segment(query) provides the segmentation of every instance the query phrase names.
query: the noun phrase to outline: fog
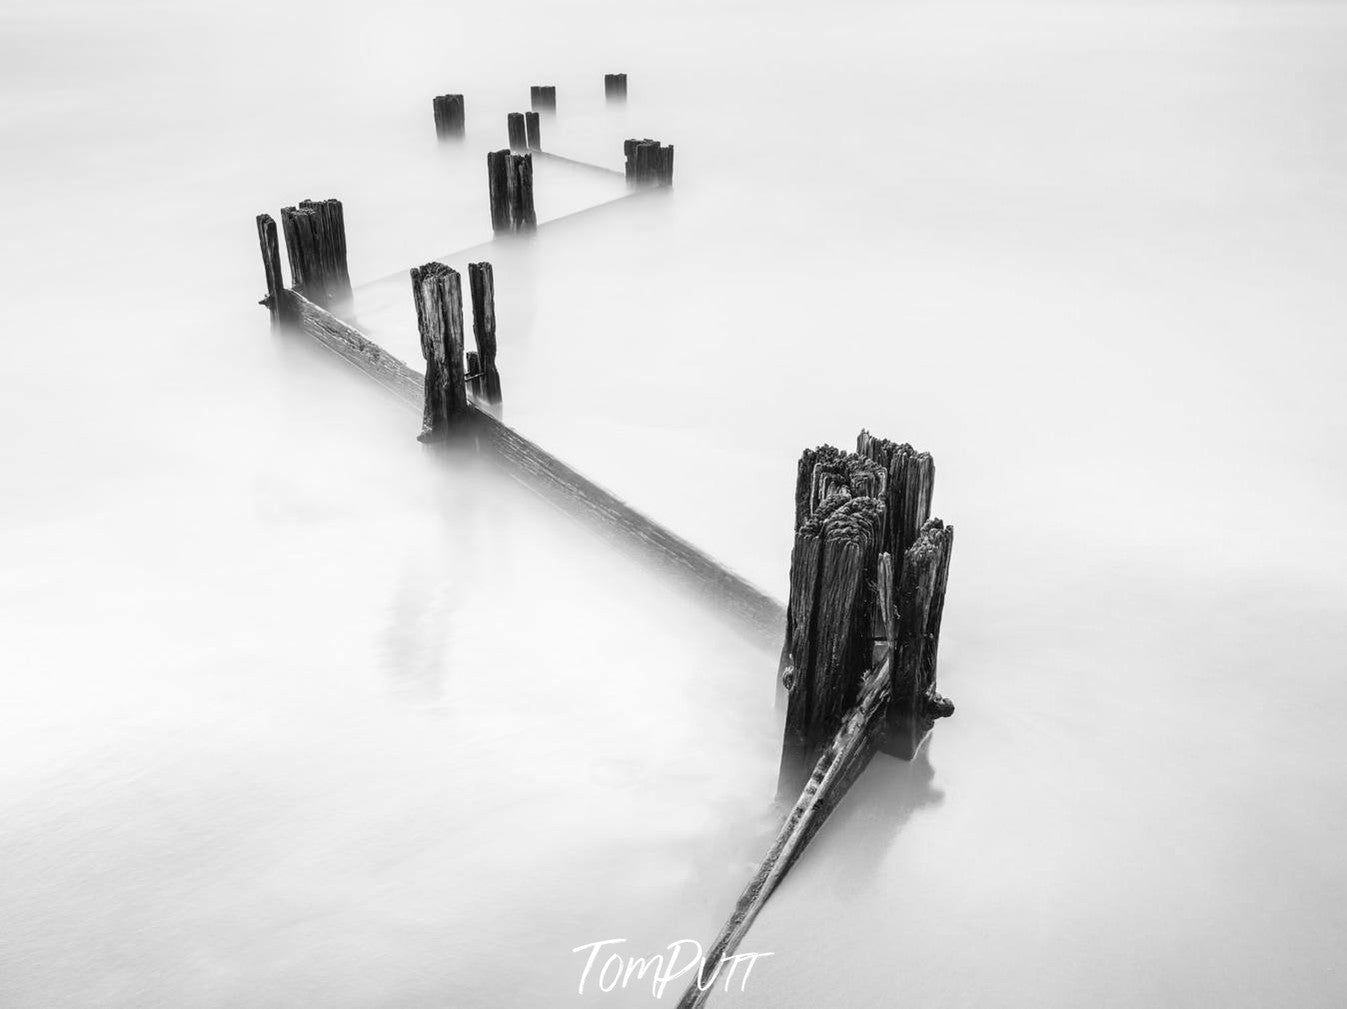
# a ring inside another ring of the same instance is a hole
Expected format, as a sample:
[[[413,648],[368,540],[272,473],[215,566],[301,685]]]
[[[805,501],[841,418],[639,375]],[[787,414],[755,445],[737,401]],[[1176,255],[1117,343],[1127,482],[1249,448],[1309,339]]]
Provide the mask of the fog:
[[[1330,3],[565,4],[249,3],[10,6],[0,9],[6,364],[0,372],[0,692],[0,1002],[7,1006],[552,1006],[576,998],[580,944],[621,935],[636,953],[713,934],[771,839],[779,721],[770,699],[775,656],[746,643],[712,609],[488,471],[430,458],[414,440],[418,418],[327,355],[268,332],[252,216],[310,196],[344,200],[357,316],[386,347],[419,367],[405,268],[435,257],[494,262],[506,421],[778,597],[785,596],[795,460],[804,445],[849,443],[861,426],[934,453],[936,512],[958,528],[941,653],[941,687],[959,706],[913,765],[879,756],[758,919],[744,948],[775,953],[715,1006],[1338,1005],[1347,884],[1340,846],[1347,806],[1337,742],[1344,708],[1343,319],[1345,11]],[[538,235],[490,245],[484,157],[537,82],[559,88],[544,149],[616,170],[626,135],[676,144],[675,189],[626,198],[621,178],[551,161],[537,166]],[[436,147],[429,97],[464,92],[470,134],[460,149]],[[605,107],[601,76],[628,72],[629,104]],[[580,1000],[646,1006],[637,987]]]

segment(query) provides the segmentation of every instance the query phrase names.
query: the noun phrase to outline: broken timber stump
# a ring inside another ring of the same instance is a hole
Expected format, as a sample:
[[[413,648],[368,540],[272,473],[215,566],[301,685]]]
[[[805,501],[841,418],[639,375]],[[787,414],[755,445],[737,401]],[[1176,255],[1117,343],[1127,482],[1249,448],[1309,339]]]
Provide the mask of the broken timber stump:
[[[604,86],[605,98],[610,102],[625,102],[627,95],[627,74],[604,74]]]
[[[624,140],[625,174],[629,185],[635,187],[672,186],[674,146],[664,147],[657,141],[646,138]]]
[[[531,86],[531,110],[538,112],[547,112],[555,114],[556,110],[556,86]]]
[[[418,440],[429,443],[443,443],[462,432],[468,410],[465,385],[463,321],[460,274],[443,263],[432,262],[410,271],[422,352],[426,362],[422,432]]]
[[[433,98],[433,109],[437,140],[462,139],[465,134],[465,116],[463,94],[437,96]]]
[[[531,111],[523,114],[526,128],[526,146],[529,151],[541,151],[540,126],[540,117],[539,113]]]
[[[474,398],[483,400],[490,407],[499,407],[501,400],[501,382],[496,363],[496,323],[494,301],[494,277],[491,262],[469,263],[468,269],[473,317],[473,330],[477,353],[469,355],[477,361],[476,366],[470,366],[469,371],[477,374],[473,389]]]
[[[343,207],[338,199],[304,200],[296,207],[281,208],[281,216],[293,287],[314,303],[327,307],[349,301],[352,292],[348,269]]]
[[[934,468],[929,455],[861,432],[855,454],[827,446],[805,451],[798,466],[795,501],[796,540],[792,555],[783,678],[789,697],[778,795],[787,799],[800,781],[803,785],[775,841],[703,960],[717,970],[734,952],[773,891],[880,748],[911,759],[936,718],[951,714],[954,706],[935,692],[935,661],[954,530],[928,515]],[[681,997],[677,1009],[701,1009],[715,984],[698,975]],[[896,569],[891,547],[907,543]]]
[[[522,152],[528,149],[524,117],[523,113],[509,113],[507,117],[507,128],[509,149],[513,152]]]
[[[488,186],[493,230],[497,233],[526,232],[536,229],[536,213],[534,208],[532,158],[531,154],[513,154],[507,150],[488,152]]]

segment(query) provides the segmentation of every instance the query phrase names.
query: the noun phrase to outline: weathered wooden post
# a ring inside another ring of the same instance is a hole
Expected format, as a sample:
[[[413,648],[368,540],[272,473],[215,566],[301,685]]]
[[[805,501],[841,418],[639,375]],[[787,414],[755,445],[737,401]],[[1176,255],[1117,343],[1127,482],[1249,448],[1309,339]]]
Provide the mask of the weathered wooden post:
[[[536,228],[536,213],[534,208],[532,158],[530,153],[513,154],[507,149],[488,153],[488,184],[493,230],[497,233],[531,231]]]
[[[497,233],[506,233],[514,230],[513,217],[513,172],[510,152],[506,150],[492,151],[487,154],[489,196],[493,231]]]
[[[855,699],[862,679],[887,654],[890,658],[891,699],[885,714],[885,751],[910,760],[936,718],[952,713],[953,705],[935,692],[935,659],[954,530],[929,516],[935,468],[929,455],[862,432],[854,454],[828,446],[804,452],[797,469],[795,509],[796,539],[792,553],[786,642],[781,665],[782,685],[789,691],[780,783],[781,795],[794,794]]]
[[[428,443],[443,443],[463,431],[468,411],[465,385],[463,319],[460,274],[443,263],[431,262],[410,271],[422,352],[426,362],[424,393],[423,428],[418,440]]]
[[[531,151],[541,151],[540,128],[540,117],[539,113],[531,111],[524,114],[526,129],[527,149]]]
[[[627,95],[627,74],[605,74],[604,80],[605,96],[608,102],[625,102]]]
[[[540,112],[556,113],[556,86],[531,86],[531,109]]]
[[[507,117],[508,139],[509,148],[513,152],[522,152],[528,150],[524,115],[520,113],[509,113]]]
[[[647,139],[629,139],[624,141],[625,173],[628,184],[635,187],[670,186],[672,182],[674,146],[663,147],[658,141]]]
[[[433,110],[437,138],[441,141],[464,138],[465,130],[465,116],[463,94],[437,96],[433,98]]]
[[[473,370],[479,372],[480,380],[473,394],[493,407],[498,407],[502,400],[500,375],[496,363],[497,344],[496,339],[496,321],[494,303],[494,280],[492,264],[488,262],[469,263],[468,269],[473,317],[474,340],[477,348],[476,357],[478,364]]]
[[[350,300],[351,286],[348,272],[343,207],[338,199],[304,200],[296,207],[281,208],[281,217],[294,288],[310,300],[325,307]]]
[[[260,248],[263,260],[267,289],[267,296],[261,303],[268,307],[273,330],[279,329],[289,316],[282,293],[285,287],[281,265],[276,225],[274,219],[268,214],[257,215],[256,222]]]
[[[536,229],[536,217],[533,193],[533,165],[531,153],[511,156],[512,168],[512,190],[514,227],[516,231],[532,231]]]

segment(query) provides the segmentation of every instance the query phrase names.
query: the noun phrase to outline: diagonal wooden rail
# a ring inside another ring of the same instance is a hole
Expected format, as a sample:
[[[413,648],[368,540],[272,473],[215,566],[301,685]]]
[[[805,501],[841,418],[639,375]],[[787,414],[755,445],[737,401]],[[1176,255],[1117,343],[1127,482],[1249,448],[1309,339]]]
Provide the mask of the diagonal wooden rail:
[[[769,648],[778,648],[785,624],[784,606],[683,538],[655,522],[470,401],[471,432],[480,451],[509,476],[566,513],[583,520],[677,574],[687,584],[709,596],[753,638]],[[422,410],[424,376],[364,336],[358,329],[294,290],[282,290],[283,314],[297,329],[371,379],[417,413]]]

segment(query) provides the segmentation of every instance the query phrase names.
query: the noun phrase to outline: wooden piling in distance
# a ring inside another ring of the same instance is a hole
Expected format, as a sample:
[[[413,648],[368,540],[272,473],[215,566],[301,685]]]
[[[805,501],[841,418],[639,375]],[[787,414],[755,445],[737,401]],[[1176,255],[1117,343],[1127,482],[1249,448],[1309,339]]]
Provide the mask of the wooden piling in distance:
[[[285,287],[281,265],[276,225],[274,219],[268,214],[263,213],[255,217],[267,288],[266,298],[262,302],[268,309],[273,330],[279,329],[287,317],[286,303],[282,295]]]
[[[493,230],[497,233],[528,232],[536,229],[536,216],[533,193],[533,166],[531,153],[512,154],[508,149],[488,153],[488,186]]]
[[[627,95],[627,76],[624,72],[620,74],[605,74],[604,79],[605,97],[609,103],[625,102]]]
[[[469,263],[468,271],[473,319],[473,330],[476,353],[477,367],[469,369],[479,373],[480,378],[474,389],[474,396],[493,408],[501,404],[501,382],[496,363],[497,344],[496,337],[496,320],[494,302],[494,278],[492,264],[488,262]]]
[[[465,115],[463,94],[437,96],[433,98],[433,109],[437,140],[441,141],[462,139],[465,134]]]
[[[660,142],[647,138],[643,139],[629,139],[624,142],[625,173],[628,184],[635,187],[672,186],[674,146],[662,146]]]
[[[531,102],[531,110],[540,112],[556,113],[556,86],[531,86],[530,92]]]
[[[338,199],[300,201],[299,205],[281,209],[282,223],[294,287],[311,300],[325,307],[348,302],[352,294],[348,269],[343,207]]]
[[[462,302],[460,274],[443,263],[431,262],[410,271],[423,357],[426,361],[422,431],[418,440],[429,443],[447,442],[463,430],[468,409],[465,383]]]
[[[540,126],[540,114],[533,111],[524,113],[524,118],[526,129],[526,146],[529,151],[541,151]]]
[[[529,146],[526,135],[525,116],[521,113],[508,113],[507,118],[508,143],[511,152],[525,152]]]

